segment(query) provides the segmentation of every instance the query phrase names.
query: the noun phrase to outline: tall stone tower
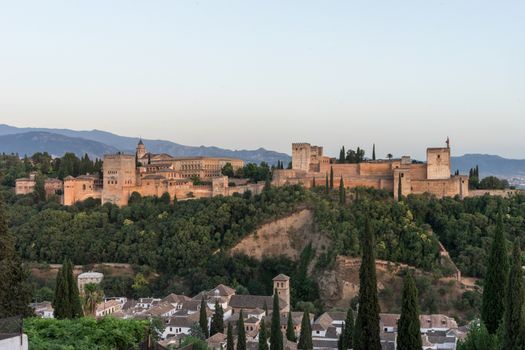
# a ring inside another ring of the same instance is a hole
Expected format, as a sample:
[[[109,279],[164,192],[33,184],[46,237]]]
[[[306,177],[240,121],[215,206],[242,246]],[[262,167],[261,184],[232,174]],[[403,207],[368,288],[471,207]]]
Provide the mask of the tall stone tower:
[[[127,205],[129,197],[133,189],[136,185],[136,171],[135,156],[121,153],[109,155],[104,155],[103,168],[103,177],[104,181],[101,199],[103,204],[109,202],[120,206]]]
[[[142,140],[143,139],[140,139],[138,144],[136,148],[136,155],[137,159],[141,159],[146,153],[146,149],[144,144]]]
[[[283,274],[280,274],[274,278],[273,279],[274,294],[276,291],[278,295],[281,300],[285,301],[287,305],[286,306],[283,310],[283,312],[289,312],[290,310],[290,277],[287,276]]]

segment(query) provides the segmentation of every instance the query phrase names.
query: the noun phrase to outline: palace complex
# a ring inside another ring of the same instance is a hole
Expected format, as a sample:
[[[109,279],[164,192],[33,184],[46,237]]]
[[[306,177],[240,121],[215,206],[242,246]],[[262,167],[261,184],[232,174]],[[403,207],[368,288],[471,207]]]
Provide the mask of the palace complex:
[[[345,163],[337,163],[336,159],[323,155],[323,147],[311,145],[307,143],[292,143],[292,169],[275,170],[273,174],[273,184],[279,186],[287,184],[302,184],[306,187],[319,186],[324,186],[326,180],[333,173],[334,187],[339,187],[341,177],[346,188],[361,186],[391,191],[396,199],[400,195],[405,196],[411,194],[431,193],[438,197],[454,196],[458,195],[463,198],[469,195],[468,182],[468,176],[458,175],[452,176],[450,166],[450,146],[448,138],[446,147],[440,148],[427,148],[427,159],[425,163],[413,161],[408,155],[398,159],[376,160],[367,160],[360,163],[351,164]]]
[[[234,193],[243,193],[248,190],[254,193],[259,193],[264,188],[264,183],[249,183],[248,180],[232,179],[222,175],[221,170],[227,163],[231,164],[234,171],[244,166],[244,162],[238,159],[228,158],[202,157],[174,157],[165,153],[155,154],[147,152],[142,140],[137,144],[136,155],[120,153],[105,155],[103,162],[103,179],[96,175],[87,174],[76,177],[68,176],[63,181],[52,179],[45,179],[46,195],[62,192],[64,205],[70,205],[89,198],[101,199],[102,204],[111,203],[121,206],[127,205],[131,194],[136,192],[143,196],[161,196],[165,193],[169,194],[171,198],[183,199],[212,197],[218,195],[228,196]],[[16,194],[25,194],[33,192],[36,182],[34,175],[27,178],[16,179]]]
[[[87,174],[76,177],[68,176],[62,181],[55,179],[46,179],[44,185],[47,195],[58,194],[63,195],[63,205],[70,205],[88,198],[101,199],[102,204],[111,203],[121,206],[127,205],[131,194],[135,192],[143,196],[161,196],[167,192],[171,198],[183,199],[212,197],[218,195],[228,196],[234,193],[243,193],[248,190],[254,193],[261,193],[265,183],[251,183],[246,179],[229,179],[221,174],[223,167],[229,163],[235,171],[245,166],[243,161],[238,159],[207,157],[174,157],[164,153],[158,154],[148,153],[141,139],[137,146],[135,155],[119,153],[104,156],[103,165],[103,178]],[[460,175],[451,175],[450,145],[448,139],[446,147],[438,148],[428,148],[426,162],[413,161],[409,156],[404,156],[399,159],[365,160],[359,163],[342,163],[323,154],[323,147],[302,143],[292,143],[292,169],[274,169],[272,184],[279,187],[288,184],[301,184],[308,188],[314,186],[324,186],[326,179],[333,178],[334,187],[338,187],[342,178],[345,188],[368,187],[390,191],[396,199],[401,195],[429,193],[439,197],[454,196],[469,197],[468,176]],[[34,189],[36,181],[33,174],[28,178],[16,179],[16,194],[30,194]]]

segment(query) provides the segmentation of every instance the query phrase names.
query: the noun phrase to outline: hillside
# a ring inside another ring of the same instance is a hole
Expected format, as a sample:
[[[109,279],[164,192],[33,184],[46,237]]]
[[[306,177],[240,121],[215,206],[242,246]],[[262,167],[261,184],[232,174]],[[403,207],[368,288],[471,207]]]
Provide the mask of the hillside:
[[[52,151],[59,155],[68,152],[75,152],[79,156],[84,154],[76,152],[90,147],[88,141],[104,146],[98,149],[92,154],[97,157],[102,157],[106,151],[104,148],[126,152],[135,152],[135,148],[140,138],[123,136],[100,130],[79,131],[67,129],[39,128],[21,128],[0,124],[0,136],[19,134],[36,133],[34,132],[52,134],[58,139],[58,134],[75,140],[77,147],[75,150],[70,149],[67,144],[56,142],[50,139],[46,145],[48,151]],[[166,153],[176,156],[218,156],[238,158],[248,162],[260,163],[262,160],[274,165],[278,160],[288,163],[291,159],[289,155],[261,148],[254,150],[232,150],[211,146],[192,146],[182,145],[171,141],[161,140],[143,139],[149,151],[156,153]],[[27,136],[22,138],[20,142],[15,142],[11,143],[9,148],[5,147],[0,143],[0,152],[14,152],[31,154],[42,149],[36,142],[23,143],[24,139],[27,140]]]
[[[468,174],[469,170],[477,165],[479,166],[481,177],[491,176],[495,176],[508,178],[515,177],[525,177],[525,160],[511,159],[507,159],[496,155],[478,154],[465,154],[465,155],[451,158],[451,169],[454,170],[458,169],[462,173]]]
[[[422,310],[428,312],[450,314],[455,316],[460,320],[468,320],[473,316],[469,313],[475,312],[472,307],[463,309],[463,303],[471,302],[469,298],[476,298],[480,295],[471,287],[451,277],[439,278],[430,273],[407,265],[380,260],[376,260],[376,264],[381,311],[399,313],[401,308],[402,270],[408,268],[414,270],[420,291]],[[308,209],[302,209],[290,215],[265,224],[241,240],[230,250],[231,254],[245,254],[260,261],[264,258],[286,256],[294,261],[298,260],[302,250],[311,243],[316,252],[317,258],[330,247],[330,239],[320,231],[315,223],[313,210]],[[320,296],[326,308],[346,308],[359,293],[359,273],[360,259],[340,255],[332,268],[315,269],[316,259],[311,262],[310,269],[320,287]]]

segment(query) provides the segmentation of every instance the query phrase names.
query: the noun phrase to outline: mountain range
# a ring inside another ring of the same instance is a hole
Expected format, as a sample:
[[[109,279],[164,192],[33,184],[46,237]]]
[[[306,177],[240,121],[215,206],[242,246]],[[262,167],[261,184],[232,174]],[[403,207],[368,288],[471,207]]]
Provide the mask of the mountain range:
[[[67,152],[72,152],[80,156],[87,153],[92,158],[101,157],[105,154],[119,152],[134,153],[139,138],[123,136],[100,130],[79,131],[68,129],[40,128],[20,128],[3,124],[0,124],[0,152],[24,154],[30,155],[36,152],[46,151],[55,156],[60,156]],[[290,155],[261,148],[254,150],[232,150],[209,146],[188,146],[165,140],[159,140],[143,139],[148,150],[154,153],[166,153],[176,156],[191,156],[230,157],[242,159],[246,162],[259,163],[263,161],[273,165],[282,160],[286,165],[291,159]],[[493,175],[504,178],[521,178],[525,184],[525,160],[507,159],[496,155],[480,154],[464,154],[466,155],[451,157],[451,171],[459,170],[463,174],[468,174],[469,169],[478,165],[482,177]]]
[[[105,154],[120,151],[133,154],[140,138],[122,136],[99,130],[79,131],[68,129],[34,128],[21,128],[0,124],[0,152],[24,154],[30,155],[40,151],[46,151],[55,156],[60,156],[67,152],[72,152],[80,156],[86,153],[93,158],[100,158]],[[166,153],[176,157],[193,156],[226,157],[238,158],[248,162],[259,163],[263,161],[273,165],[282,160],[286,165],[291,159],[290,155],[261,148],[254,150],[232,150],[209,146],[189,146],[163,140],[142,139],[148,151],[155,153]]]

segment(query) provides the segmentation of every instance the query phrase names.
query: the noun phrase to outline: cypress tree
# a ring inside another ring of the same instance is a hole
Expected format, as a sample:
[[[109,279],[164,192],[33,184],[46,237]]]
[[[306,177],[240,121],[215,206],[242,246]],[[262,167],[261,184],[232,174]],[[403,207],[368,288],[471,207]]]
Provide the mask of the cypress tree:
[[[339,163],[345,163],[345,148],[343,145],[340,151],[339,159]]]
[[[374,142],[373,147],[372,156],[372,160],[376,160],[376,159],[375,144]]]
[[[29,306],[32,296],[32,290],[31,286],[28,282],[29,272],[23,264],[15,248],[15,241],[14,237],[9,231],[2,198],[0,194],[0,281],[2,281],[0,288],[0,318],[15,316],[30,316],[33,312]]]
[[[244,323],[243,311],[241,308],[239,315],[239,319],[237,325],[238,336],[237,341],[237,345],[236,350],[246,350],[246,335]]]
[[[200,309],[199,320],[199,324],[204,335],[206,339],[209,337],[208,320],[206,310],[206,303],[203,295],[201,300]]]
[[[65,277],[65,273],[67,261],[64,261],[62,266],[57,273],[55,289],[53,305],[54,311],[54,317],[58,319],[65,319],[70,318],[71,312],[70,313],[71,308],[69,304],[69,292],[68,281]]]
[[[401,174],[399,174],[398,183],[398,201],[401,201],[402,199],[402,185]]]
[[[273,299],[273,305],[271,323],[270,347],[270,350],[283,350],[284,346],[283,345],[283,337],[280,326],[280,318],[279,309],[280,311],[278,292],[275,289]]]
[[[70,310],[70,314],[69,318],[78,318],[83,316],[83,312],[82,305],[79,293],[78,286],[73,274],[73,267],[72,262],[68,259],[66,262],[65,274],[64,276],[67,280],[67,286],[69,290],[68,293]]]
[[[402,350],[413,350],[422,348],[422,341],[421,336],[419,316],[418,293],[412,273],[407,270],[404,279],[404,286],[402,296],[402,304],[401,315],[398,324],[397,349]]]
[[[325,192],[325,194],[327,194],[328,196],[329,192],[329,183],[328,174],[326,174]]]
[[[333,189],[334,187],[334,177],[333,166],[331,166],[330,171],[330,189]]]
[[[315,188],[316,186],[316,181],[314,176],[312,182],[312,187]]]
[[[263,319],[260,323],[259,340],[259,350],[269,350],[268,344],[267,333],[266,323],[264,317]]]
[[[231,324],[232,323],[228,322],[227,333],[227,350],[234,350],[234,340],[232,331]]]
[[[289,341],[294,342],[298,341],[297,340],[297,339],[294,328],[293,322],[292,315],[291,311],[289,311],[288,315],[286,333],[286,337]]]
[[[346,193],[344,185],[343,177],[341,176],[339,187],[339,203],[342,205],[344,205],[346,201]]]
[[[309,350],[313,349],[312,337],[312,333],[309,314],[306,310],[303,314],[303,316],[301,326],[301,330],[298,345],[298,349],[305,350]]]
[[[346,340],[345,335],[345,326],[343,323],[341,333],[338,338],[338,350],[344,350],[348,349],[348,346],[345,341]]]
[[[512,260],[508,278],[508,283],[506,288],[504,301],[505,311],[503,319],[503,330],[502,349],[513,349],[520,350],[525,349],[525,313],[524,309],[525,295],[522,265],[522,258],[519,239],[516,238],[513,249]]]
[[[349,348],[353,348],[353,343],[354,321],[354,316],[352,308],[350,307],[347,312],[347,313],[344,325],[344,329],[342,333],[344,336],[344,344],[346,345],[347,349]]]
[[[214,313],[211,321],[210,332],[210,336],[212,336],[217,333],[222,333],[224,330],[224,312],[222,306],[219,302],[220,301],[216,300]]]
[[[377,286],[377,279],[375,267],[375,256],[374,249],[375,245],[374,238],[374,234],[371,228],[370,222],[367,218],[365,226],[365,233],[362,248],[362,259],[359,274],[360,285],[359,296],[359,306],[354,335],[354,350],[381,350],[379,322],[380,322],[379,315],[380,309],[378,301]]]
[[[481,312],[481,318],[490,334],[495,334],[503,317],[504,310],[504,306],[503,302],[505,294],[505,288],[507,284],[509,265],[503,229],[502,216],[500,213],[497,220],[497,225],[495,234],[491,248],[484,285]]]
[[[266,302],[265,300],[264,302],[264,306],[265,316],[269,316],[268,307],[267,303]]]

